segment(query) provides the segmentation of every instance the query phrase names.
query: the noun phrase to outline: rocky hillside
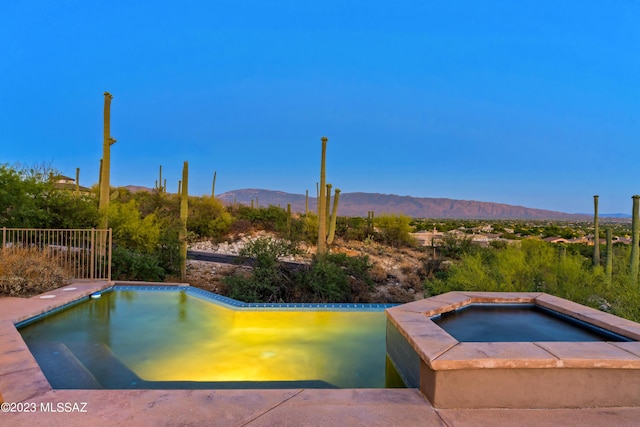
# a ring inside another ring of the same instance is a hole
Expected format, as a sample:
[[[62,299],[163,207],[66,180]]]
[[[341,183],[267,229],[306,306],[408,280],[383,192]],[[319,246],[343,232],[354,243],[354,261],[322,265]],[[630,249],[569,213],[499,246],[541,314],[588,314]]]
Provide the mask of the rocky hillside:
[[[372,264],[370,275],[375,284],[375,289],[363,289],[359,297],[359,302],[378,303],[404,303],[424,298],[423,281],[432,273],[429,269],[430,256],[426,251],[419,248],[393,248],[373,242],[366,243],[355,241],[346,242],[336,238],[331,250],[335,253],[343,253],[349,256],[367,256]],[[228,290],[223,280],[227,276],[236,274],[240,271],[247,273],[251,271],[251,267],[244,265],[228,264],[200,261],[189,259],[187,266],[187,277],[186,282],[193,286],[223,295],[228,295]],[[221,243],[214,243],[207,241],[191,243],[189,250],[228,255],[237,255],[247,243],[258,238],[277,238],[274,234],[263,231],[259,231],[246,235],[230,236],[229,240]],[[303,243],[299,246],[300,254],[292,258],[282,258],[284,262],[309,263],[315,250],[313,246],[309,247]]]

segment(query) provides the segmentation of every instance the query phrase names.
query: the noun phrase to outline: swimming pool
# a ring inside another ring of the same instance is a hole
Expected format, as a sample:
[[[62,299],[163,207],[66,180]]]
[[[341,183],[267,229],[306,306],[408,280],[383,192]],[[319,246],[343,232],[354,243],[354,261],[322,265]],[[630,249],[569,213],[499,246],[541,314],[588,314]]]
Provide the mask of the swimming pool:
[[[19,330],[53,388],[67,389],[196,388],[375,388],[404,386],[386,356],[384,307],[333,305],[305,305],[281,304],[274,307],[243,304],[216,296],[186,287],[161,287],[152,291],[145,287],[116,287],[95,299],[87,299],[63,310],[19,324]]]
[[[607,330],[534,304],[492,304],[470,304],[454,310],[436,315],[431,320],[453,337],[460,342],[582,342],[605,341],[623,342],[631,340]]]

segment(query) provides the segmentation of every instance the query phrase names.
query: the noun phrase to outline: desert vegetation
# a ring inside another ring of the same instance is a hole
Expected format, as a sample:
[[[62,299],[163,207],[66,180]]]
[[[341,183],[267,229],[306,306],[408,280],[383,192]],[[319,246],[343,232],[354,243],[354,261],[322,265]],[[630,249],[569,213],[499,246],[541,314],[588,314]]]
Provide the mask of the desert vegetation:
[[[16,248],[9,251],[0,251],[0,295],[13,296],[27,296],[36,295],[65,285],[70,274],[60,266],[56,257],[49,253],[30,248]]]
[[[518,291],[542,291],[563,297],[634,320],[640,320],[640,294],[634,281],[631,265],[631,245],[619,243],[608,244],[594,266],[594,247],[584,243],[556,244],[541,241],[547,236],[582,237],[594,232],[594,223],[562,223],[546,221],[492,221],[415,219],[400,215],[375,215],[371,211],[367,217],[337,217],[328,219],[333,237],[324,254],[316,254],[320,219],[316,212],[296,213],[277,206],[248,206],[236,203],[225,205],[215,197],[167,193],[162,185],[147,191],[132,192],[124,188],[110,188],[110,204],[105,213],[99,210],[99,187],[95,186],[87,193],[58,188],[51,178],[57,174],[52,168],[0,165],[0,227],[62,228],[97,228],[106,214],[113,231],[112,277],[120,280],[179,281],[184,254],[180,250],[181,242],[231,242],[245,236],[263,235],[244,247],[241,253],[245,265],[225,268],[214,278],[203,279],[187,273],[186,282],[245,301],[282,302],[404,302],[453,290]],[[28,295],[61,285],[66,277],[63,271],[56,270],[46,254],[25,253],[3,257],[0,269],[2,295]],[[455,230],[458,234],[446,235],[436,247],[418,247],[411,232],[435,229],[439,231]],[[629,222],[602,222],[597,235],[613,235],[621,239],[633,234]],[[503,237],[485,247],[474,244],[470,237],[479,230],[490,231]],[[282,262],[282,256],[296,255],[304,261],[297,264]]]
[[[630,247],[621,243],[613,248],[612,260],[614,273],[609,281],[602,265],[593,266],[591,257],[577,252],[568,251],[566,246],[556,245],[535,239],[526,239],[516,246],[512,245],[483,248],[476,246],[470,246],[460,254],[457,260],[440,269],[429,279],[425,281],[426,294],[431,295],[456,290],[512,292],[546,292],[633,320],[640,321],[640,293],[632,281],[629,266]]]

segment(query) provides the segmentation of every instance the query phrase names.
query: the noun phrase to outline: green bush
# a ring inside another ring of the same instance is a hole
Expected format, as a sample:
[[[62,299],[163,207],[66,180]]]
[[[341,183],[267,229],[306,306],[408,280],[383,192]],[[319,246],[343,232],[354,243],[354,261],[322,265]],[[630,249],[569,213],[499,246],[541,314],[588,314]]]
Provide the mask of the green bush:
[[[166,275],[165,269],[161,265],[161,260],[155,255],[134,250],[119,246],[114,246],[112,253],[112,276],[114,280],[133,280],[157,282],[162,281]]]
[[[614,259],[613,282],[608,284],[602,267],[593,268],[589,258],[542,241],[529,239],[522,241],[521,248],[510,246],[503,248],[484,248],[464,255],[449,268],[436,277],[426,281],[425,286],[431,295],[452,291],[544,292],[597,308],[604,308],[613,313],[636,321],[640,320],[640,310],[638,306],[640,295],[637,286],[629,286],[630,282],[628,271],[628,248],[619,248]]]
[[[338,217],[336,225],[336,235],[348,241],[349,240],[364,241],[370,232],[367,222],[364,218],[358,217]]]
[[[88,228],[95,227],[99,218],[97,202],[94,198],[65,189],[58,188],[55,183],[50,177],[59,174],[55,171],[46,167],[23,168],[0,165],[0,226],[18,228]]]
[[[412,246],[416,246],[416,241],[410,234],[413,229],[411,225],[411,218],[404,215],[382,215],[374,218],[374,223],[377,230],[377,240],[384,244],[395,247]]]
[[[277,258],[295,253],[296,245],[289,242],[267,238],[260,238],[249,244],[241,251],[241,255],[253,259],[253,270],[251,274],[237,274],[227,277],[224,281],[228,288],[230,297],[247,302],[351,302],[362,299],[363,294],[373,289],[374,283],[369,273],[372,267],[368,257],[348,257],[344,254],[329,254],[319,257],[315,257],[310,265],[293,265],[279,262]]]
[[[143,217],[138,209],[138,204],[134,199],[126,203],[111,203],[109,207],[109,224],[113,229],[113,235],[114,243],[132,250],[143,253],[151,254],[156,250],[161,233],[160,222],[155,214],[151,213]]]
[[[271,205],[268,207],[252,208],[241,205],[235,211],[236,217],[239,219],[245,219],[267,231],[272,231],[283,232],[287,230],[287,214],[286,210],[276,206]]]
[[[316,256],[309,267],[299,273],[297,282],[302,286],[309,302],[354,302],[356,298],[362,297],[361,293],[373,289],[375,284],[369,273],[372,266],[368,257],[349,257],[344,254],[333,254],[329,253],[321,256]]]
[[[218,199],[207,197],[189,197],[189,214],[187,224],[188,230],[193,232],[200,237],[218,238],[228,232],[232,222],[232,218]]]
[[[288,293],[291,289],[291,273],[278,260],[278,258],[296,253],[297,249],[291,242],[269,238],[259,238],[247,244],[240,252],[240,256],[253,259],[253,270],[251,275],[236,274],[225,278],[224,283],[229,287],[229,297],[247,302],[280,302],[289,299]]]
[[[459,236],[450,233],[444,234],[444,236],[439,247],[439,251],[442,256],[455,259],[460,259],[462,256],[475,253],[479,250],[479,246],[473,244],[471,237]]]
[[[351,297],[349,277],[341,267],[341,266],[331,261],[327,255],[322,257],[316,257],[310,267],[301,274],[298,280],[306,294],[309,295],[309,302],[320,302],[324,303],[333,302],[351,302]]]

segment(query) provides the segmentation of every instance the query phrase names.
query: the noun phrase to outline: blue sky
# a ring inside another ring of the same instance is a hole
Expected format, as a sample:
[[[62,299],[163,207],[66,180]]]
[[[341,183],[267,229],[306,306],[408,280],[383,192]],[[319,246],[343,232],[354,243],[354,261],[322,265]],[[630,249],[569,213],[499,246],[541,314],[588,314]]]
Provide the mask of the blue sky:
[[[161,164],[171,192],[176,191],[183,160],[190,161],[190,193],[209,194],[213,172],[217,171],[216,193],[243,188],[264,188],[302,194],[319,180],[320,136],[328,135],[327,180],[344,192],[358,191],[496,202],[569,212],[592,212],[594,194],[600,195],[600,213],[631,212],[631,196],[640,192],[640,25],[640,1],[377,1],[124,1],[5,1],[0,18],[0,163],[50,164],[71,177],[80,166],[82,185],[96,183],[102,148],[103,91],[113,93],[111,131],[118,142],[112,146],[112,185],[154,185]]]

